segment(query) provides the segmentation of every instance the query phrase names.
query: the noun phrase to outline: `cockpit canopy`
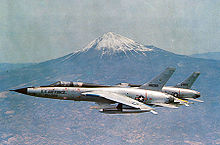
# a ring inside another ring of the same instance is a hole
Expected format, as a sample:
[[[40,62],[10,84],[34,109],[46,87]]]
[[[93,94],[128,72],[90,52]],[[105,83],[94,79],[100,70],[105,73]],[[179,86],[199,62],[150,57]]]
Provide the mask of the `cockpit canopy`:
[[[77,82],[68,82],[62,81],[58,81],[48,86],[55,87],[109,87],[111,86],[103,85],[89,83]]]
[[[68,82],[62,81],[58,81],[48,86],[59,87],[81,87],[83,83],[81,82]]]
[[[126,87],[140,87],[141,85],[132,84],[128,83],[120,83],[115,86]]]

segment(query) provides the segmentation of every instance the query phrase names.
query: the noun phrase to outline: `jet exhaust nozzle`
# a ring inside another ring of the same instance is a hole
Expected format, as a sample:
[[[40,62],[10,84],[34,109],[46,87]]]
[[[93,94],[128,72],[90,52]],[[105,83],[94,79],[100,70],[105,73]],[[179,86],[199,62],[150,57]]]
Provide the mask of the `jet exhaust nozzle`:
[[[199,98],[201,95],[200,94],[196,94],[195,97],[195,98]]]
[[[170,96],[167,101],[167,103],[173,103],[175,99],[174,98],[173,96]]]

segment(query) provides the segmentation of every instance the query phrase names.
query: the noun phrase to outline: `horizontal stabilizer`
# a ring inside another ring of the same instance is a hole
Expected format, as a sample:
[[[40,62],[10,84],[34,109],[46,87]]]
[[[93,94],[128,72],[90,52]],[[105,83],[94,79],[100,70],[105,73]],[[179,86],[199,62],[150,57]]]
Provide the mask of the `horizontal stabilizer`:
[[[175,98],[174,101],[176,103],[180,103],[178,104],[184,105],[188,107],[189,106],[189,102],[187,100],[183,100],[178,98]]]
[[[170,108],[177,109],[178,107],[172,104],[160,103],[154,103],[154,105],[164,107]]]
[[[193,101],[203,103],[204,101],[192,98],[184,98],[191,101]]]

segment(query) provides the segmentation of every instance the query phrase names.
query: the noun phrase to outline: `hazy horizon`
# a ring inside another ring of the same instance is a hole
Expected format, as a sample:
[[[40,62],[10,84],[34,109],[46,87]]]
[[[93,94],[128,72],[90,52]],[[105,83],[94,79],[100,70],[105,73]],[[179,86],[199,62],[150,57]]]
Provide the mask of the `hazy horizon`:
[[[55,0],[39,1],[27,0],[17,1],[11,1],[3,0],[0,6],[0,63],[29,63],[40,62],[51,59],[60,57],[70,53],[76,50],[81,49],[93,40],[107,32],[113,32],[134,40],[145,45],[153,45],[162,49],[179,54],[189,55],[197,53],[214,52],[220,51],[220,43],[218,38],[220,38],[220,19],[219,15],[220,5],[220,1],[189,1],[185,0],[181,1],[170,0],[162,1],[163,0],[156,1],[144,0],[130,1],[122,0],[118,1],[114,0],[110,1],[105,0],[83,1],[59,1]]]

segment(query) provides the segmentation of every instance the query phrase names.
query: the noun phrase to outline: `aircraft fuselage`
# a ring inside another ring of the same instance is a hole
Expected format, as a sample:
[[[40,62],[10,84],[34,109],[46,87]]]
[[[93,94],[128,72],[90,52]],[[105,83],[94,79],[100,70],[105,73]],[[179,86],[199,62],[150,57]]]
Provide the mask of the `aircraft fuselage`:
[[[34,96],[46,98],[57,99],[69,100],[80,101],[88,101],[97,102],[110,103],[114,103],[113,101],[94,95],[85,95],[82,93],[85,93],[93,91],[99,91],[115,93],[127,96],[134,99],[144,103],[146,104],[157,103],[168,103],[173,100],[173,96],[171,95],[160,92],[155,91],[147,90],[132,88],[111,87],[105,88],[91,88],[71,87],[30,87],[28,88],[23,88],[24,91],[18,91],[22,89],[18,89],[17,92],[18,92],[29,95]]]
[[[169,87],[164,87],[162,88],[162,92],[167,93],[174,96],[175,97],[182,99],[187,98],[199,98],[200,96],[200,92],[194,90],[188,89],[179,88],[173,87],[171,87],[167,86]]]

